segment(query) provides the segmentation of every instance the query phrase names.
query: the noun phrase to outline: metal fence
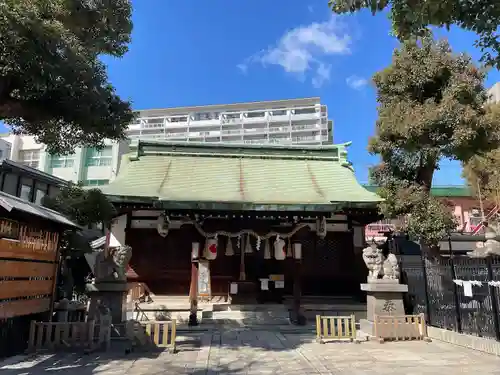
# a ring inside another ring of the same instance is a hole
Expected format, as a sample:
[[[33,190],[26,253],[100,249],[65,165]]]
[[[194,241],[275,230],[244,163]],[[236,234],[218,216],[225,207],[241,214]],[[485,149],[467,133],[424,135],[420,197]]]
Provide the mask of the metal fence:
[[[482,337],[492,338],[500,341],[499,315],[500,307],[500,288],[494,282],[500,282],[500,257],[470,258],[465,256],[434,259],[428,259],[420,255],[401,255],[401,267],[403,282],[407,283],[409,290],[405,305],[408,314],[424,313],[428,325]],[[467,293],[467,287],[469,283],[473,293]]]

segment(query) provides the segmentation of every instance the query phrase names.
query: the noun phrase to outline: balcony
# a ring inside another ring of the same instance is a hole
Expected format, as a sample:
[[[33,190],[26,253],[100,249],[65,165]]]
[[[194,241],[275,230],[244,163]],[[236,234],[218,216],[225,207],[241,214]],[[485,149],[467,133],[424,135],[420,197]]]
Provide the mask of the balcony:
[[[213,127],[220,127],[221,123],[221,119],[206,119],[204,120],[191,120],[189,123],[189,127],[192,128],[204,127],[208,128]]]
[[[178,133],[165,133],[165,138],[171,139],[180,138],[186,138],[188,137],[190,133],[186,132],[180,132]]]

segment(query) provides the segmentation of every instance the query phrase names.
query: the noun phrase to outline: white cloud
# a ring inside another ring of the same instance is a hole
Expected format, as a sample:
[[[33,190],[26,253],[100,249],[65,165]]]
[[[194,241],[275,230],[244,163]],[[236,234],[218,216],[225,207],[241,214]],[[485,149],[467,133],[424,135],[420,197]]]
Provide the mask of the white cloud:
[[[353,75],[347,78],[346,77],[346,82],[349,87],[356,90],[360,90],[361,89],[368,84],[368,81],[366,79]]]
[[[331,65],[325,62],[325,58],[337,55],[344,55],[350,53],[351,38],[346,31],[344,26],[340,21],[338,16],[332,16],[328,21],[297,27],[287,32],[280,38],[276,44],[262,51],[247,58],[243,63],[237,66],[242,72],[246,72],[251,64],[255,63],[259,63],[264,66],[273,65],[280,66],[287,73],[293,74],[303,79],[305,75],[311,76],[311,82],[315,87],[319,87],[330,79]]]

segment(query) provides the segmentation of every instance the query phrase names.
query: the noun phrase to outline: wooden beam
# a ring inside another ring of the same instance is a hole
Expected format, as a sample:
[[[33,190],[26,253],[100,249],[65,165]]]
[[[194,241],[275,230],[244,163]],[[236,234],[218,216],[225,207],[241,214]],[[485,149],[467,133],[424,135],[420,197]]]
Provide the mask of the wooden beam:
[[[44,298],[42,299],[20,300],[4,302],[0,302],[0,319],[5,319],[13,317],[27,315],[44,312],[50,310],[50,298]]]
[[[40,277],[49,278],[53,276],[54,269],[55,265],[52,263],[41,263],[25,261],[6,260],[2,260],[0,263],[0,278],[17,278]]]
[[[32,297],[42,295],[48,295],[52,293],[52,280],[11,280],[7,281],[0,281],[0,299],[9,299],[23,297]]]
[[[47,250],[37,249],[32,247],[28,247],[28,244],[17,241],[12,241],[1,239],[0,242],[0,258],[8,258],[27,259],[47,261],[56,261],[57,253],[55,250]]]

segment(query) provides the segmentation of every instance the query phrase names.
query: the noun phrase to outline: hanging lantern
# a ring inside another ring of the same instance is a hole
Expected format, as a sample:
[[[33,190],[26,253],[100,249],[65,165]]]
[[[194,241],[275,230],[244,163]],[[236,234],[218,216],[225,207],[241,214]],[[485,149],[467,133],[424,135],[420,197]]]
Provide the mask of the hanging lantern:
[[[211,238],[206,240],[205,254],[205,258],[209,260],[215,260],[217,256],[217,252],[218,242],[217,238]]]
[[[321,218],[317,220],[316,225],[316,229],[317,235],[319,238],[323,239],[326,237],[327,231],[327,224],[326,219],[325,217],[321,217]]]
[[[294,243],[293,246],[293,255],[295,259],[301,259],[301,243]]]
[[[197,242],[193,242],[192,245],[192,253],[191,255],[193,260],[199,258],[199,243]]]
[[[234,254],[233,246],[232,245],[232,241],[231,237],[228,237],[225,253],[226,256],[233,256]]]
[[[160,236],[164,237],[164,238],[168,235],[169,229],[169,219],[163,214],[162,214],[158,217],[157,222],[157,230]]]
[[[284,260],[286,257],[286,242],[278,236],[277,236],[276,240],[274,244],[274,256],[276,260]]]
[[[291,238],[289,238],[288,241],[287,247],[287,251],[286,255],[288,258],[292,258],[293,257],[292,250]]]
[[[250,234],[247,235],[247,240],[245,249],[245,253],[248,254],[253,253],[253,251],[250,240]]]
[[[267,239],[265,240],[264,255],[264,259],[271,259],[270,241]]]

